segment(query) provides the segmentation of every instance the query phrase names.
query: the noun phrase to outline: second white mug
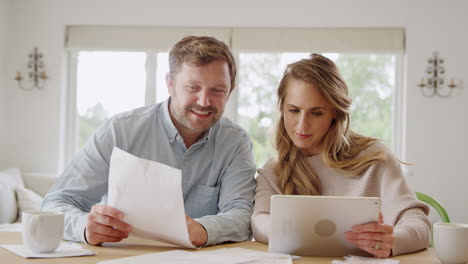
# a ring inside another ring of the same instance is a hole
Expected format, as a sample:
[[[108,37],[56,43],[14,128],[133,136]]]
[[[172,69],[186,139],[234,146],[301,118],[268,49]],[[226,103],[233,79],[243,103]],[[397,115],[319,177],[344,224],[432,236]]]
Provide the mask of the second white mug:
[[[435,223],[433,226],[433,241],[436,254],[440,261],[444,264],[464,264],[468,262],[468,224],[454,223]]]

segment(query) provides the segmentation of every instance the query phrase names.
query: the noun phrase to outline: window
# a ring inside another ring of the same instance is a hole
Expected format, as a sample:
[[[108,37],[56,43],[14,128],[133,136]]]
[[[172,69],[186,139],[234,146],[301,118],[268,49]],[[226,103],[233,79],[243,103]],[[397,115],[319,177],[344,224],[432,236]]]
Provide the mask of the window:
[[[254,154],[259,168],[274,153],[272,131],[275,125],[277,109],[276,100],[276,90],[286,65],[314,52],[324,54],[336,63],[349,87],[350,96],[353,100],[351,111],[351,128],[357,132],[380,139],[397,154],[401,154],[401,119],[399,84],[402,52],[404,48],[404,30],[392,28],[372,29],[335,28],[319,29],[225,28],[187,28],[74,26],[67,29],[67,46],[70,56],[70,77],[67,115],[69,119],[66,129],[64,147],[66,156],[62,165],[68,163],[95,128],[111,115],[138,107],[165,100],[168,96],[164,75],[168,72],[168,49],[184,35],[210,35],[230,44],[232,51],[236,55],[239,68],[237,86],[230,98],[224,114],[246,129],[254,145]],[[73,125],[73,118],[78,118],[77,125]]]
[[[97,127],[110,117],[118,113],[130,110],[144,105],[145,99],[145,63],[146,57],[145,53],[137,52],[79,52],[78,56],[77,77],[77,101],[79,136],[78,148],[81,148],[85,142]]]
[[[150,65],[149,61],[152,54],[141,52],[91,52],[83,51],[78,53],[77,68],[77,97],[76,101],[77,109],[79,137],[78,148],[81,148],[85,142],[91,135],[95,129],[110,117],[116,114],[134,109],[145,105],[145,98],[155,90],[155,97],[148,101],[159,102],[163,101],[169,96],[165,82],[165,74],[168,70],[168,53],[161,53],[157,54],[157,63],[154,65]],[[147,72],[156,73],[157,82],[155,86],[147,87],[150,82],[147,79]],[[156,69],[155,65],[160,65]]]

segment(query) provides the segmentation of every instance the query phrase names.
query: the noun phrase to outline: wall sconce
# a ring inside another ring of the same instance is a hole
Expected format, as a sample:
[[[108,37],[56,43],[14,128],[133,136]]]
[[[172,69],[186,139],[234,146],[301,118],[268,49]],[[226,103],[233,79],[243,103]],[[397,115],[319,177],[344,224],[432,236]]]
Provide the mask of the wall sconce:
[[[33,52],[29,54],[29,61],[27,66],[30,70],[29,75],[29,79],[32,83],[32,87],[24,87],[21,81],[24,79],[19,71],[17,71],[17,76],[13,79],[16,80],[20,88],[27,91],[31,91],[35,88],[40,89],[44,88],[45,81],[48,77],[44,68],[45,66],[43,60],[43,54],[39,52],[37,47],[35,47]]]
[[[448,84],[446,88],[444,84],[445,80],[444,79],[445,69],[443,65],[444,61],[443,59],[439,57],[437,52],[433,52],[433,57],[428,59],[429,66],[427,67],[426,72],[428,76],[425,82],[424,76],[418,85],[421,89],[421,93],[426,97],[432,97],[436,95],[440,97],[449,97],[453,90],[453,88],[457,87],[455,83],[453,78],[451,78],[450,84]]]

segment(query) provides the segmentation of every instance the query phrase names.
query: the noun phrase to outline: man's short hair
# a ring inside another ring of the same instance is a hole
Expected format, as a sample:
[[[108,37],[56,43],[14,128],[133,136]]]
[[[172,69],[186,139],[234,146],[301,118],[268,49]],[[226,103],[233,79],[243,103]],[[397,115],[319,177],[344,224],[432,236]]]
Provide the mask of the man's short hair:
[[[213,37],[205,36],[189,36],[183,38],[173,46],[169,53],[169,72],[172,79],[174,79],[176,74],[179,72],[183,64],[186,63],[197,65],[205,65],[218,60],[227,62],[229,68],[231,81],[231,91],[234,90],[236,77],[236,62],[228,46],[224,42],[220,41]]]

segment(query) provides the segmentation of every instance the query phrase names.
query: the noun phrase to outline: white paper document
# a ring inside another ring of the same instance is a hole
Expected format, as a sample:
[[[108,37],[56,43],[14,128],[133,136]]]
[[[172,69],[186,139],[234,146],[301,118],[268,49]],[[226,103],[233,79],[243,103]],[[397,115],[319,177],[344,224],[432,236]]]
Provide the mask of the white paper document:
[[[62,242],[59,246],[54,252],[50,253],[36,253],[29,250],[26,246],[22,244],[6,245],[2,245],[0,246],[10,251],[19,256],[26,258],[59,258],[66,257],[85,256],[96,255],[92,251],[84,248],[80,245],[75,243],[69,242]]]
[[[137,256],[111,260],[99,262],[98,264],[145,264],[149,263],[184,264],[192,264],[196,263],[205,264],[220,264],[218,263],[228,264],[293,264],[292,260],[289,255],[265,252],[239,248],[224,248],[219,250],[196,252],[191,252],[179,250],[148,254]]]
[[[345,260],[334,260],[333,259],[332,264],[399,264],[400,262],[399,260],[389,259],[381,259],[369,257],[365,257],[349,255],[344,257]]]
[[[188,248],[195,248],[189,240],[188,231],[186,223],[184,206],[181,183],[181,171],[161,163],[156,162],[139,158],[118,148],[114,147],[111,157],[109,176],[108,205],[118,209],[124,213],[126,218],[122,219],[133,227],[132,235],[155,240]]]

